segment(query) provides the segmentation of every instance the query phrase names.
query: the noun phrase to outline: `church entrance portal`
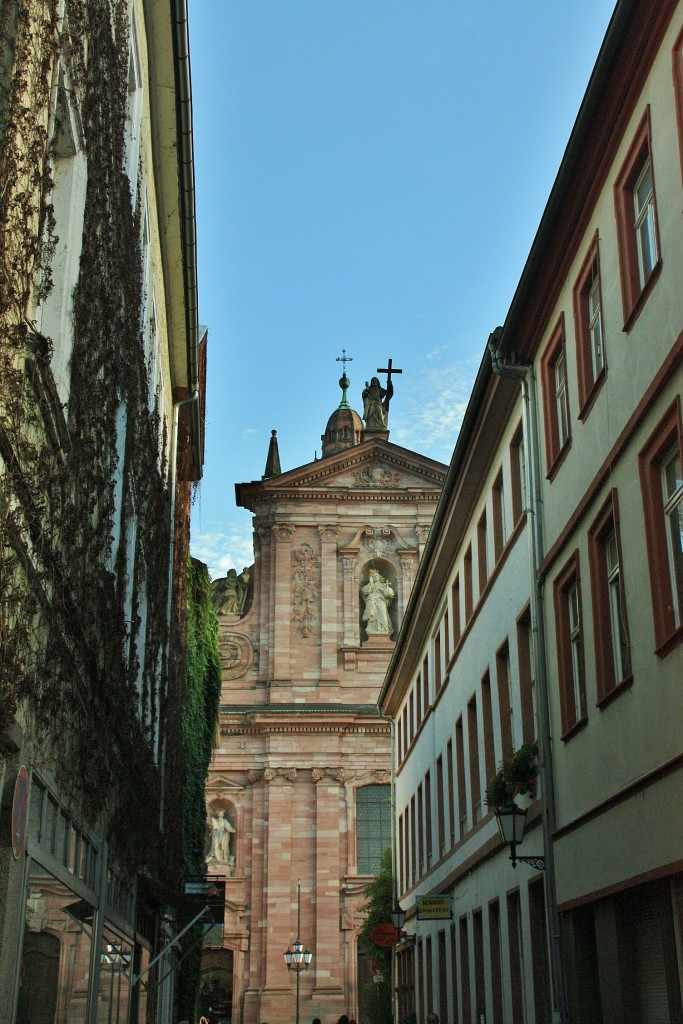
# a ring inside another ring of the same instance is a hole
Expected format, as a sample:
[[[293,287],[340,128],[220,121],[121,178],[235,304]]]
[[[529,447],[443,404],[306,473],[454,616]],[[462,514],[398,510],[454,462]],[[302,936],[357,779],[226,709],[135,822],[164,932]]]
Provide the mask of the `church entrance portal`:
[[[233,990],[233,969],[234,955],[232,950],[205,950],[202,957],[199,999],[199,1014],[207,1019],[210,1024],[233,1024],[233,1020],[237,1020],[237,1013],[233,1019],[232,998]]]

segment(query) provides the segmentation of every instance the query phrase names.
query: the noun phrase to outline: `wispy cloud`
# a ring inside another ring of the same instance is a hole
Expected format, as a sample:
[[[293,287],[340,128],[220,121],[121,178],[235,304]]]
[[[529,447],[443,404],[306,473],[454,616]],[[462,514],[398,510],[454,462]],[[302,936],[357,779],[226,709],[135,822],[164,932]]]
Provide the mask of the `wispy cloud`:
[[[248,525],[234,525],[230,524],[227,528],[223,526],[216,526],[212,529],[202,530],[193,530],[191,537],[191,554],[208,565],[210,576],[214,579],[225,576],[229,568],[235,568],[239,571],[245,566],[251,565],[254,559],[252,528]]]
[[[411,391],[402,404],[401,412],[391,424],[391,439],[397,443],[445,462],[449,462],[469,399],[479,363],[479,358],[470,358],[448,366],[424,368],[420,371]],[[431,359],[450,346],[444,347],[426,355],[425,359]]]

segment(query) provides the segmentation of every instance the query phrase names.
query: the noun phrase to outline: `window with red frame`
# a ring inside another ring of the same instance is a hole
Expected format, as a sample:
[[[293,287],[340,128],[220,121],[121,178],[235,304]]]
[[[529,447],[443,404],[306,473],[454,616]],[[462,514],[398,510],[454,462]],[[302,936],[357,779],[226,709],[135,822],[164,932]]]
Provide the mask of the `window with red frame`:
[[[679,139],[679,151],[682,175],[683,177],[683,29],[677,38],[672,51],[672,66],[675,94],[678,135]]]
[[[451,590],[452,624],[453,648],[457,648],[461,634],[461,619],[460,596],[460,579],[458,574],[453,583]]]
[[[554,583],[554,600],[556,627],[558,668],[563,735],[567,735],[580,723],[586,720],[586,702],[583,634],[578,553],[576,551]]]
[[[516,524],[526,509],[527,501],[526,458],[523,427],[521,421],[510,443],[511,489],[513,520]]]
[[[653,283],[660,260],[649,110],[649,106],[640,124],[614,187],[618,245],[625,329],[629,329]]]
[[[496,563],[500,557],[507,538],[505,510],[505,500],[503,476],[502,466],[493,484],[492,493],[494,557]]]
[[[553,477],[570,444],[571,438],[567,386],[564,317],[562,316],[551,337],[541,361],[543,386],[543,400],[547,468],[548,478]]]
[[[579,402],[579,419],[584,418],[588,413],[604,379],[605,365],[604,337],[598,243],[598,235],[596,231],[580,272],[579,277],[573,291],[573,299],[577,357]]]
[[[464,602],[465,622],[468,623],[472,615],[473,607],[473,580],[472,557],[472,549],[470,544],[465,553],[463,564],[464,586]]]
[[[593,608],[598,704],[631,678],[631,663],[623,580],[620,539],[618,529],[618,507],[616,491],[612,493],[589,531],[589,545],[591,572],[591,589]]]
[[[683,640],[683,450],[680,399],[676,398],[639,454],[639,466],[646,527],[646,537],[653,609],[656,651],[662,656]]]

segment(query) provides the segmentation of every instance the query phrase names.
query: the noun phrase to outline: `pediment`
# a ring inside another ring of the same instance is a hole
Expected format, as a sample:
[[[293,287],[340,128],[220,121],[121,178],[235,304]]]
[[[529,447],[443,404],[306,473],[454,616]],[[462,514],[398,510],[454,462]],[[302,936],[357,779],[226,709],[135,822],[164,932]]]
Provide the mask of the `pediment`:
[[[328,495],[335,492],[381,494],[389,496],[405,490],[431,491],[438,496],[446,476],[448,466],[386,441],[366,441],[355,447],[315,461],[263,481],[236,485],[238,503],[250,508],[249,499],[257,494],[262,498],[269,494],[291,494],[299,492],[314,496],[315,494]]]
[[[207,798],[238,796],[244,792],[244,787],[220,773],[211,773],[206,786]]]

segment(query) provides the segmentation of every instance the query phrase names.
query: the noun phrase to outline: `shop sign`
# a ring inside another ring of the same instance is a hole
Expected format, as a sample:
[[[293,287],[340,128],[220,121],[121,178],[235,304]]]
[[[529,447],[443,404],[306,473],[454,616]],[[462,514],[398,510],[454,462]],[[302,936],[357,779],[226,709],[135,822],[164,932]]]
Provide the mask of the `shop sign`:
[[[452,916],[450,895],[437,895],[439,896],[417,897],[417,919],[421,921],[432,920],[450,920]]]
[[[15,784],[12,808],[11,824],[12,842],[12,849],[15,860],[19,858],[23,850],[25,840],[28,814],[28,775],[26,769],[23,765],[19,770]]]

